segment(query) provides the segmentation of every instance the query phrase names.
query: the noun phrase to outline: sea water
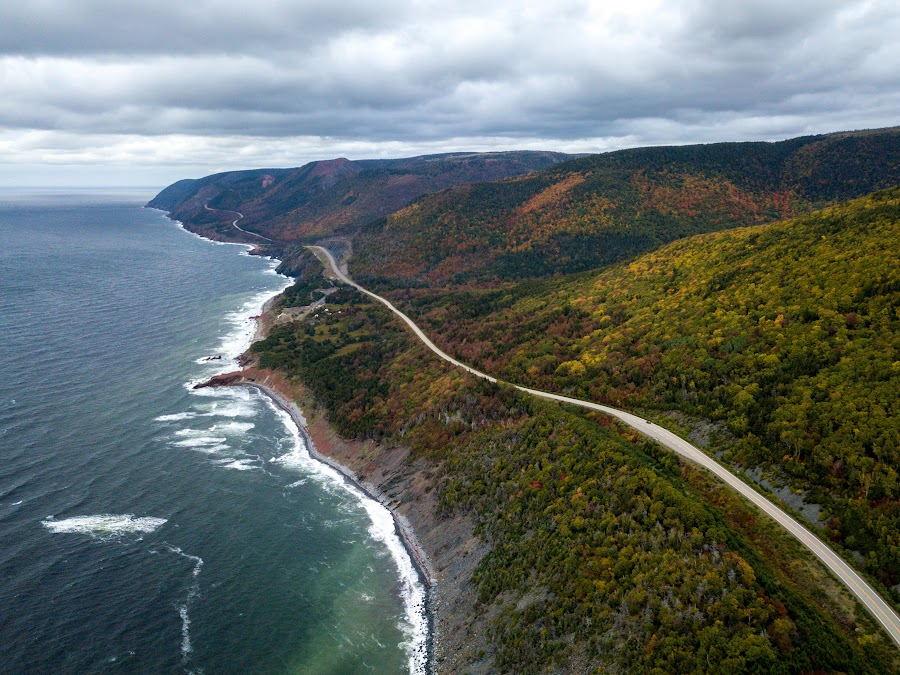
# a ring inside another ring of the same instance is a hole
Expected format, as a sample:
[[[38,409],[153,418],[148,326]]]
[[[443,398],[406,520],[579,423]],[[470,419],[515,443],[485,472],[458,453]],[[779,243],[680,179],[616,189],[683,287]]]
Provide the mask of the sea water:
[[[244,246],[214,244],[191,234],[158,212],[140,207],[153,194],[124,191],[0,191],[0,673],[133,672],[399,673],[424,671],[422,589],[395,533],[388,511],[345,482],[338,473],[312,459],[290,418],[261,393],[245,388],[192,390],[191,384],[236,367],[234,360],[249,343],[261,305],[289,282],[274,272],[274,261],[248,255]]]

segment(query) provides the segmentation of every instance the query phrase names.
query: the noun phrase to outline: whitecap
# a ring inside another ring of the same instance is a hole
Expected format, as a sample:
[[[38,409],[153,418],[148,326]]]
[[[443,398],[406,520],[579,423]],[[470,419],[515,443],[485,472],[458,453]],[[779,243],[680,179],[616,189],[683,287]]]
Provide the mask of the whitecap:
[[[140,534],[153,532],[167,522],[166,519],[151,517],[141,517],[137,518],[132,514],[99,514],[101,515],[78,516],[60,520],[56,520],[51,517],[40,522],[50,531],[56,533],[70,533],[87,534],[99,538],[106,538],[136,533]]]
[[[345,481],[344,475],[329,465],[313,458],[309,452],[305,439],[290,414],[278,405],[268,395],[261,395],[267,406],[277,415],[292,436],[288,439],[289,451],[273,459],[272,463],[279,464],[288,468],[302,471],[319,480],[324,485],[342,485]]]
[[[163,422],[180,421],[194,418],[198,415],[193,412],[184,412],[180,413],[162,415],[155,418],[154,417],[154,421]]]
[[[200,239],[209,244],[220,246],[233,246],[242,247],[246,250],[241,252],[243,254],[253,249],[253,245],[236,242],[229,242],[213,240],[187,229],[181,221],[171,219],[167,217],[168,212],[162,209],[153,209],[160,211],[166,219],[174,223],[177,228],[189,235]]]
[[[207,377],[186,381],[183,386],[191,395],[200,397],[230,400],[249,401],[249,393],[247,389],[242,387],[206,387],[197,389],[194,387],[207,381]]]
[[[236,311],[226,314],[225,319],[232,329],[222,338],[218,347],[214,350],[216,354],[220,354],[224,357],[219,363],[223,365],[222,373],[234,368],[237,364],[237,358],[246,351],[252,341],[258,325],[255,317],[262,313],[264,307],[267,302],[282,292],[294,282],[292,278],[278,274],[282,282],[279,288],[258,293],[244,303],[242,307]],[[273,262],[272,270],[278,265]]]
[[[218,455],[232,451],[231,446],[223,443],[215,445],[189,445],[185,443],[175,444],[179,447],[184,447],[197,452],[208,455]]]
[[[240,417],[249,417],[254,415],[256,411],[252,405],[242,404],[238,402],[225,405],[214,404],[207,414],[207,416],[214,416],[231,418]]]
[[[228,422],[215,424],[210,430],[210,432],[226,433],[227,434],[231,433],[236,434],[245,433],[251,430],[255,427],[255,424],[251,422]]]
[[[230,458],[216,462],[216,464],[224,468],[232,469],[242,471],[247,471],[257,469],[259,468],[257,461],[252,459],[239,459]]]
[[[173,442],[172,445],[176,447],[198,448],[199,447],[217,446],[225,443],[227,439],[223,437],[200,436],[187,439]]]
[[[385,545],[399,572],[400,586],[400,593],[405,609],[405,620],[399,625],[406,639],[401,644],[409,656],[409,671],[417,674],[426,672],[428,624],[425,608],[425,590],[409,554],[399,537],[391,512],[381,504],[372,499],[361,499],[361,503],[369,516],[372,524],[369,529],[370,536]]]

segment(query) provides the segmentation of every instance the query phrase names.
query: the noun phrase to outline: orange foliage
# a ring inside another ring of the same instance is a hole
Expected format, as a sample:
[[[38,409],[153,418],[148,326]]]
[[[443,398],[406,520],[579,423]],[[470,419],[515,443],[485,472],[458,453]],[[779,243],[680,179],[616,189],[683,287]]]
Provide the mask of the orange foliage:
[[[521,206],[518,210],[519,215],[525,215],[537,209],[542,209],[546,206],[561,199],[571,189],[585,181],[584,175],[578,173],[574,173],[567,176],[558,182],[554,184],[535,195]]]

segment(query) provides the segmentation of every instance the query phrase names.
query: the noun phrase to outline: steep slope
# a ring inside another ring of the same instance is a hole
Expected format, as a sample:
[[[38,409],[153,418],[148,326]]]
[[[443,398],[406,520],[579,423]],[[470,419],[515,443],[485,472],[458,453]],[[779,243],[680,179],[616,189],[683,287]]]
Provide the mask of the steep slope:
[[[281,323],[251,350],[262,367],[279,372],[287,381],[303,381],[343,437],[383,441],[367,445],[360,474],[377,477],[379,457],[402,456],[402,470],[381,483],[398,505],[431,526],[421,532],[438,563],[437,652],[440,672],[709,672],[711,663],[728,672],[890,672],[893,656],[874,626],[831,586],[827,577],[762,517],[758,519],[736,498],[707,482],[702,475],[602,416],[585,416],[473,378],[435,358],[380,305],[346,287],[328,296],[327,305],[297,321]],[[313,300],[316,283],[305,275],[277,313]],[[451,594],[442,596],[446,575],[454,577]],[[463,519],[476,529],[453,529]]]
[[[694,234],[762,223],[798,215],[833,202],[862,195],[900,183],[900,127],[882,130],[802,138],[776,143],[731,143],[678,147],[641,148],[586,157],[560,164],[535,174],[498,182],[460,186],[422,199],[365,229],[357,239],[352,273],[367,284],[390,285],[484,283],[592,269],[648,251],[670,241]]]
[[[296,169],[266,169],[223,173],[191,181],[179,181],[163,191],[147,205],[165,210],[189,228],[214,238],[239,237],[230,226],[237,212],[242,213],[241,227],[281,242],[312,239],[347,231],[398,210],[419,196],[459,184],[505,178],[542,169],[572,157],[561,153],[520,151],[497,153],[459,153],[392,160],[351,161],[343,158],[311,163]]]
[[[645,406],[723,420],[738,441],[734,458],[748,465],[772,468],[824,507],[825,529],[831,539],[863,553],[865,566],[888,586],[900,583],[900,351],[900,188],[893,188],[792,221],[690,238],[595,274],[498,291],[397,296],[445,351],[493,375],[539,388],[621,406]]]

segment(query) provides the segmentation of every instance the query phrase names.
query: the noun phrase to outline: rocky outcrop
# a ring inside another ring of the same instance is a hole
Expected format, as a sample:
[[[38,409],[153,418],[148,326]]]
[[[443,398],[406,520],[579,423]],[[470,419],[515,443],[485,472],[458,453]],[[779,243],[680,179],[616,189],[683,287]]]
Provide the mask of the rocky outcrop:
[[[245,383],[245,375],[243,371],[236,371],[217,375],[204,382],[194,385],[193,389],[199,389],[211,387],[233,386]]]

